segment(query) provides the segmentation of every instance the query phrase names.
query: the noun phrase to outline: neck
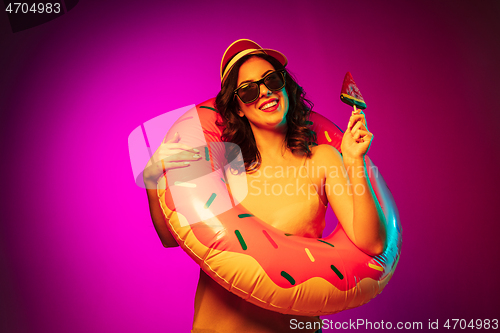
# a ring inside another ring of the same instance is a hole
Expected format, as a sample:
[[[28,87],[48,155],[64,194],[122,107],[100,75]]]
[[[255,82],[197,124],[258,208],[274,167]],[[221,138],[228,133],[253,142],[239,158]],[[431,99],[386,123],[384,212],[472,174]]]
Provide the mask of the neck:
[[[261,128],[257,128],[252,126],[253,133],[255,138],[257,147],[263,159],[269,157],[275,158],[277,157],[284,156],[286,152],[286,141],[285,143],[286,125],[280,130],[278,131],[275,129],[270,130]]]

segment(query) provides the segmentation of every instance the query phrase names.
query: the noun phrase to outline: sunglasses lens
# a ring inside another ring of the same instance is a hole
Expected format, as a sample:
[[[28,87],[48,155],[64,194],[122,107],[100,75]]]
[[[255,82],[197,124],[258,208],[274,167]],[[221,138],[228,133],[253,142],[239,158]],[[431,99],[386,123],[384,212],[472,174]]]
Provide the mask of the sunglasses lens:
[[[255,83],[251,83],[246,86],[243,87],[238,90],[238,94],[243,103],[248,103],[254,100],[258,97],[259,93],[259,86]]]
[[[265,84],[269,89],[274,91],[283,88],[284,84],[284,81],[282,73],[278,72],[274,72],[267,76],[264,82]]]

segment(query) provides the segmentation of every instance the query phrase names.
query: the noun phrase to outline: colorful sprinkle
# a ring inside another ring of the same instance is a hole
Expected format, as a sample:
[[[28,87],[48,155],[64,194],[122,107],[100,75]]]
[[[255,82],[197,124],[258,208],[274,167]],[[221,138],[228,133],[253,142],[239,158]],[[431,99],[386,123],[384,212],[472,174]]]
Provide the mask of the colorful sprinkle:
[[[315,260],[310,251],[308,248],[305,248],[305,251],[311,261],[311,262],[315,262]]]
[[[235,233],[241,246],[243,250],[247,250],[247,246],[239,230],[235,230]]]
[[[332,247],[334,247],[334,245],[325,241],[318,239],[318,241],[326,244]]]
[[[205,209],[209,208],[216,196],[216,195],[217,194],[213,193],[212,194],[208,200],[204,207]]]
[[[295,285],[295,281],[289,274],[284,271],[282,271],[281,273],[281,277],[282,276],[288,280],[292,285]]]
[[[330,142],[332,141],[327,131],[325,131],[325,136],[329,143]]]
[[[197,187],[196,186],[196,184],[186,182],[176,181],[175,181],[174,185],[179,186],[193,188]]]
[[[277,249],[278,247],[278,245],[276,243],[270,236],[267,232],[266,230],[262,230],[262,231],[268,240],[273,246],[273,247]]]
[[[376,265],[369,263],[368,266],[373,269],[380,271],[383,271],[383,268],[377,265]]]
[[[219,178],[225,183],[226,183],[224,179],[223,178]]]
[[[254,215],[250,214],[239,214],[238,217],[241,218],[251,217]]]
[[[210,161],[209,151],[208,147],[205,147],[205,157],[206,161]]]
[[[285,236],[293,236],[293,234],[285,233]]]
[[[305,124],[308,125],[313,125],[313,122],[311,121],[305,121]]]
[[[339,270],[333,265],[331,265],[331,268],[342,281],[343,277],[343,276]]]
[[[217,112],[217,110],[211,107],[205,106],[201,106],[198,108],[203,108],[213,110],[211,111]]]

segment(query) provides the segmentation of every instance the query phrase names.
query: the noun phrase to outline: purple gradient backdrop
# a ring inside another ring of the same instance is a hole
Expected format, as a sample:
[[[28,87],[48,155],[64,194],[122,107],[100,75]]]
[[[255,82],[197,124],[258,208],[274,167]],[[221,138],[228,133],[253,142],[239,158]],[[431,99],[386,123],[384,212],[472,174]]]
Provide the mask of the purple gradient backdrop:
[[[420,321],[427,325],[428,320],[497,318],[500,298],[498,257],[500,228],[498,214],[499,166],[499,107],[500,7],[498,1],[465,2],[395,1],[382,6],[373,1],[337,2],[276,1],[265,3],[138,1],[81,1],[72,11],[58,19],[32,29],[12,35],[5,14],[1,14],[0,136],[2,191],[0,234],[1,285],[0,332],[190,332],[198,268],[181,249],[163,249],[150,220],[145,191],[134,184],[128,155],[127,138],[132,129],[161,113],[211,98],[219,91],[219,62],[225,48],[236,39],[247,37],[287,55],[290,67],[319,112],[345,128],[351,109],[340,102],[339,91],[345,72],[350,70],[368,104],[367,119],[375,138],[369,154],[388,182],[399,208],[404,231],[402,256],[394,277],[382,294],[366,305],[328,317],[335,321],[363,318],[372,321]]]

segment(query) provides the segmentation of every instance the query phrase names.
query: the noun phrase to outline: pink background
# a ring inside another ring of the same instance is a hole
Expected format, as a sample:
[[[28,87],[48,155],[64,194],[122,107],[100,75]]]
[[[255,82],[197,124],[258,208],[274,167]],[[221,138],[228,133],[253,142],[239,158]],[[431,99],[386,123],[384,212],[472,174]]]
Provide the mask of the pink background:
[[[412,2],[340,1],[232,2],[198,1],[81,1],[72,11],[46,24],[13,35],[5,15],[0,13],[0,146],[2,199],[0,214],[0,332],[188,332],[192,321],[194,296],[199,269],[181,249],[163,249],[150,220],[145,190],[134,185],[126,138],[135,127],[159,114],[214,97],[219,89],[219,62],[226,47],[237,38],[248,38],[287,54],[290,68],[315,104],[315,109],[345,129],[351,110],[338,99],[345,71],[351,72],[367,103],[367,122],[375,137],[369,154],[384,176],[398,204],[404,232],[402,255],[394,277],[383,293],[365,306],[326,317],[334,321],[362,319],[387,322],[440,320],[440,326],[447,318],[479,319],[498,318],[499,244],[499,112],[500,6],[498,1],[424,1]]]

